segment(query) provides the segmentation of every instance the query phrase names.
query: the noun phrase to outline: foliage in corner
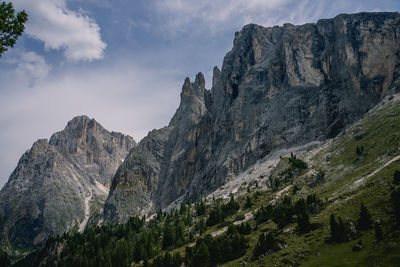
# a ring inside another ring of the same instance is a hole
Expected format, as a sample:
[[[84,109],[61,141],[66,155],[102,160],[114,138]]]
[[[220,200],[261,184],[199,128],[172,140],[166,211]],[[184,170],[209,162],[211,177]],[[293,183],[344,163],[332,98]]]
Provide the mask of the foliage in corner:
[[[24,10],[20,12],[16,13],[11,2],[9,3],[3,2],[0,6],[0,56],[9,49],[6,47],[13,47],[15,44],[19,36],[21,36],[25,28],[24,25],[28,18],[27,14]]]

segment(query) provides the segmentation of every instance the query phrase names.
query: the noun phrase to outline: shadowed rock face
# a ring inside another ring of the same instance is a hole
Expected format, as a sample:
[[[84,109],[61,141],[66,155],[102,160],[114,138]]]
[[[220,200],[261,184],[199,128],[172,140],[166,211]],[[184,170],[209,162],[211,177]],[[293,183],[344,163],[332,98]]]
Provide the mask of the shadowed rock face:
[[[3,242],[7,240],[23,248],[31,248],[40,246],[49,236],[60,234],[74,227],[83,228],[87,221],[87,217],[101,207],[107,197],[109,185],[116,170],[126,156],[129,150],[135,146],[135,141],[130,137],[119,133],[109,132],[94,120],[84,116],[79,116],[70,121],[63,131],[57,132],[51,137],[49,142],[45,139],[38,140],[33,145],[20,159],[17,166],[0,193],[0,230]]]
[[[310,141],[334,137],[348,125],[358,119],[385,95],[399,89],[400,61],[400,17],[398,13],[362,13],[350,15],[340,15],[332,19],[321,20],[316,23],[297,26],[286,24],[282,27],[267,28],[256,25],[248,25],[235,35],[233,48],[225,57],[222,69],[214,68],[212,91],[206,91],[203,74],[198,74],[193,84],[187,77],[182,88],[180,105],[168,127],[150,132],[127,157],[115,176],[104,212],[105,219],[110,222],[124,222],[132,215],[149,213],[159,208],[163,208],[179,197],[190,201],[221,186],[231,177],[242,171],[275,149],[303,144]]]

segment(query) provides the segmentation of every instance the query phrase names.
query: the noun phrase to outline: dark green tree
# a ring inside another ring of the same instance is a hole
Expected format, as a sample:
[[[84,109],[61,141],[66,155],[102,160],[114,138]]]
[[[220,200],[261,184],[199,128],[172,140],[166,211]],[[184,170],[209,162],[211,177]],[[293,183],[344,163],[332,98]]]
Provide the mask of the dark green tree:
[[[279,250],[278,242],[277,241],[274,236],[270,231],[268,234],[261,233],[258,240],[253,252],[253,258],[256,259],[261,255],[265,253],[271,253],[276,251]]]
[[[393,207],[393,211],[394,217],[397,223],[400,224],[400,189],[396,189],[392,191],[391,196],[391,200]]]
[[[375,223],[374,227],[375,231],[375,237],[377,241],[381,241],[383,238],[383,233],[380,223],[376,222]]]
[[[246,251],[246,242],[243,236],[238,233],[240,232],[236,231],[231,235],[232,241],[232,252],[236,254],[243,255]],[[231,255],[230,259],[231,258],[235,258],[235,255]]]
[[[311,225],[310,221],[309,220],[308,207],[307,209],[306,201],[302,198],[297,201],[294,208],[297,215],[297,219],[298,229],[300,232],[306,232],[310,229]]]
[[[339,215],[338,220],[338,227],[336,240],[338,243],[342,242],[346,242],[347,240],[347,235],[345,226],[343,221],[341,217]]]
[[[208,248],[204,240],[202,240],[198,249],[197,253],[194,255],[193,260],[193,265],[196,266],[207,266],[209,265],[210,253]]]
[[[358,229],[361,230],[366,230],[372,227],[373,222],[371,218],[371,216],[368,210],[364,205],[365,204],[361,204],[360,213],[358,221]]]
[[[294,213],[294,208],[291,202],[291,201],[290,197],[286,196],[281,203],[276,206],[273,210],[273,214],[272,219],[277,225],[280,229],[281,228],[291,223]]]
[[[176,252],[173,256],[173,266],[180,267],[183,261],[183,258],[181,254],[178,252]]]
[[[297,222],[299,231],[304,233],[305,232],[309,231],[311,228],[311,224],[309,218],[308,212],[306,210],[302,210],[297,216]]]
[[[169,267],[175,266],[173,264],[173,259],[171,254],[167,252],[164,256],[163,260],[162,261],[162,266]]]
[[[176,239],[175,232],[171,225],[170,226],[169,224],[165,226],[163,231],[162,248],[165,249],[166,249],[170,247],[175,244]]]
[[[260,224],[265,222],[272,218],[273,214],[273,209],[272,205],[267,205],[269,206],[263,206],[259,209],[257,211],[255,215],[255,220],[257,224]]]
[[[175,240],[176,245],[180,246],[184,243],[185,239],[185,227],[183,223],[179,221],[179,222],[175,224],[175,236],[176,242]]]
[[[0,266],[9,266],[11,264],[10,259],[7,253],[1,249],[0,250]]]
[[[27,12],[23,11],[16,13],[11,2],[9,3],[3,2],[0,6],[0,56],[9,49],[6,47],[13,47],[15,44],[17,39],[23,32],[25,28],[24,25],[28,18]]]
[[[336,242],[338,238],[338,229],[339,227],[334,215],[335,214],[331,214],[330,217],[330,229],[331,237],[331,241]]]
[[[393,182],[395,185],[399,185],[400,183],[400,170],[396,170],[394,173],[393,178]]]
[[[236,201],[235,200],[233,194],[230,194],[230,200],[227,204],[222,206],[223,211],[224,215],[223,217],[230,216],[234,214],[240,208],[240,204]]]
[[[206,224],[207,224],[207,226],[212,226],[219,223],[224,221],[225,215],[223,210],[221,206],[217,200],[216,206],[210,211],[209,219],[208,217]]]
[[[298,192],[296,191],[299,191],[300,188],[296,185],[294,185],[292,189],[292,195],[294,195]]]
[[[188,246],[185,249],[185,262],[187,266],[190,266],[191,260],[193,256],[193,252],[192,247]]]
[[[206,206],[205,202],[201,199],[195,203],[195,205],[196,215],[199,216],[205,215],[206,211]]]
[[[299,170],[304,170],[308,168],[308,165],[303,160],[299,159],[292,153],[289,159],[289,164],[290,164],[292,168],[301,169]]]
[[[201,236],[205,231],[206,229],[206,223],[204,219],[205,218],[200,218],[199,222],[195,225],[195,230],[198,231],[198,232]]]
[[[251,199],[250,196],[247,196],[245,205],[244,206],[245,209],[247,209],[251,208],[253,204]]]

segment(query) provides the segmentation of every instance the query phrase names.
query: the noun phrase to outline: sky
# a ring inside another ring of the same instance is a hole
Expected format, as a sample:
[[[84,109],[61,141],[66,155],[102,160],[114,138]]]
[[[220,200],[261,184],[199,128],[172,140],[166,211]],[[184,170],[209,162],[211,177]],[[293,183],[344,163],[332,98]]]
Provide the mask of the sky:
[[[213,66],[221,67],[225,55],[232,47],[234,33],[250,22],[266,26],[282,25],[283,23],[302,24],[333,17],[341,13],[354,13],[364,11],[400,11],[400,0],[363,0],[321,0],[317,1],[303,0],[116,0],[12,0],[16,11],[25,10],[29,16],[25,31],[15,46],[0,57],[0,187],[2,187],[17,164],[20,157],[39,138],[49,138],[55,132],[62,130],[70,119],[78,115],[86,115],[95,119],[107,129],[130,135],[138,142],[148,131],[166,126],[179,105],[180,91],[185,77],[193,78],[200,70],[206,77],[206,87],[209,88]]]

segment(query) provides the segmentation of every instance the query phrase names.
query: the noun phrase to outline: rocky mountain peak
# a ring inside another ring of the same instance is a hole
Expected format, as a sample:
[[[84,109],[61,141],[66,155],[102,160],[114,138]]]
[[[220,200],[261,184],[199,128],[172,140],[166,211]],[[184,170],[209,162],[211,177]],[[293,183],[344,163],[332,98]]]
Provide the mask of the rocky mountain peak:
[[[249,42],[255,36],[260,32],[261,32],[263,27],[256,24],[248,24],[244,26],[241,31],[235,32],[235,36],[233,41],[233,45],[236,46],[240,45],[244,42]]]
[[[194,84],[193,84],[195,88],[202,89],[204,90],[205,88],[205,80],[204,76],[202,72],[200,72],[196,75]],[[202,91],[201,93],[203,93]]]
[[[183,84],[182,88],[181,97],[182,99],[182,96],[187,96],[191,94],[191,92],[192,84],[189,77],[186,77]]]
[[[125,221],[131,213],[149,212],[165,207],[177,199],[191,201],[214,190],[274,151],[336,136],[351,123],[359,119],[388,93],[395,91],[400,81],[400,15],[396,13],[362,13],[351,15],[342,15],[332,19],[297,26],[288,24],[283,26],[265,27],[253,24],[247,25],[239,32],[235,34],[234,45],[225,57],[221,70],[214,68],[211,92],[205,89],[202,75],[198,75],[193,84],[187,77],[183,85],[180,104],[168,127],[158,130],[156,135],[144,139],[138,147],[146,147],[145,153],[138,153],[126,160],[106,204],[105,211],[111,221]],[[132,195],[140,191],[140,199]],[[122,196],[129,201],[122,200]]]
[[[76,116],[69,121],[68,122],[66,128],[76,128],[77,126],[81,126],[81,127],[85,125],[90,121],[93,120],[94,122],[94,119],[90,119],[88,116],[84,115],[78,115],[80,116]]]
[[[200,98],[204,98],[205,84],[205,80],[204,75],[200,72],[196,75],[194,83],[191,82],[189,77],[186,77],[183,86],[182,85],[181,101],[185,101],[185,97],[190,96],[195,96]]]
[[[53,145],[57,145],[59,140],[64,138],[62,137],[69,137],[65,139],[69,140],[78,139],[85,140],[87,135],[92,136],[101,134],[104,129],[102,126],[97,123],[94,119],[90,119],[87,115],[80,115],[82,116],[77,116],[68,122],[64,130],[56,133],[51,136],[49,143]]]
[[[181,98],[180,104],[175,114],[171,120],[169,126],[175,126],[180,123],[186,123],[192,121],[196,122],[206,111],[206,96],[205,79],[203,74],[200,71],[196,76],[195,80],[192,84],[188,76],[185,80],[182,87]]]
[[[45,139],[39,139],[21,158],[6,184],[2,189],[0,195],[0,234],[2,242],[10,241],[16,245],[26,249],[40,246],[48,237],[63,233],[68,230],[74,229],[82,231],[85,227],[91,215],[99,211],[106,199],[111,181],[117,169],[128,153],[136,144],[132,137],[114,132],[109,132],[93,119],[86,116],[78,116],[69,121],[63,130],[52,135],[49,142]]]
[[[48,140],[46,139],[38,139],[38,140],[34,142],[34,143],[29,151],[30,154],[33,155],[37,154],[41,152],[44,152],[48,147]]]
[[[220,69],[216,66],[213,69],[212,84],[212,88],[214,88],[216,86],[216,82],[219,80],[221,73]]]
[[[123,160],[128,152],[136,145],[135,141],[131,137],[115,132],[110,132],[103,128],[97,121],[86,116],[77,116],[72,119],[63,130],[52,135],[50,139],[49,144],[53,146],[62,154],[66,157],[79,161],[80,164],[84,164],[84,167],[88,169],[96,169],[96,179],[108,188],[111,184],[111,180],[116,170]],[[106,166],[113,166],[111,169]]]

